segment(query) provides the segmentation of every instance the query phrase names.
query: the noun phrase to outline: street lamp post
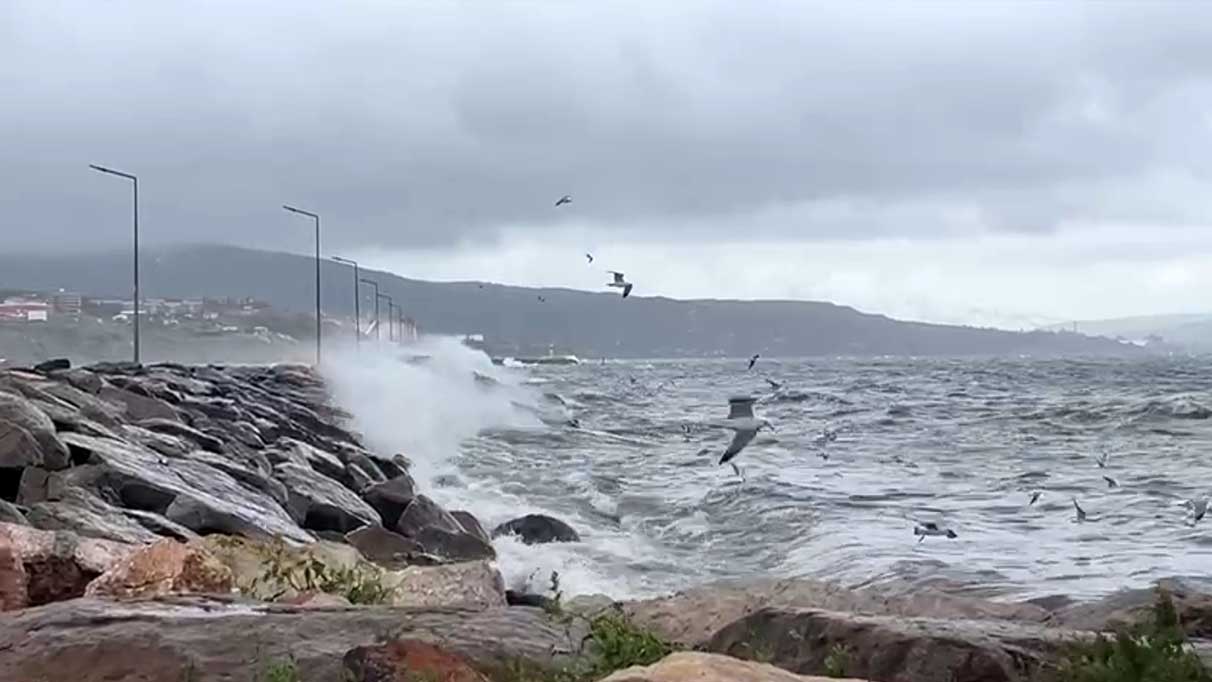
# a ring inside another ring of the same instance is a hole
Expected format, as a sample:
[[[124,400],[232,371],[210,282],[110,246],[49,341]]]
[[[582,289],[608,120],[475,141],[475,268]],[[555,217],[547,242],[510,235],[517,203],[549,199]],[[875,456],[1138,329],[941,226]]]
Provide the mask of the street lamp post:
[[[373,287],[374,287],[375,297],[374,301],[375,307],[375,328],[376,342],[380,341],[380,327],[379,306],[378,301],[380,296],[377,282],[369,279],[361,279],[360,281]]]
[[[320,215],[287,205],[282,205],[285,210],[312,218],[315,225],[315,304],[316,326],[316,364],[319,365],[321,361],[321,343],[322,331],[321,308],[320,227]]]
[[[360,324],[360,298],[359,275],[359,265],[356,261],[333,255],[332,260],[345,264],[352,265],[354,276],[355,330],[356,347],[360,348],[360,341],[362,336]]]
[[[97,165],[90,164],[90,168],[100,172],[131,180],[133,188],[133,272],[134,293],[133,308],[133,326],[134,338],[133,357],[136,364],[140,363],[141,359],[140,330],[140,289],[139,266],[138,193],[138,178],[134,175]]]
[[[388,302],[388,312],[389,334],[389,341],[394,340],[392,332],[391,311],[393,304],[391,295],[381,294],[375,294],[378,296],[387,300]]]

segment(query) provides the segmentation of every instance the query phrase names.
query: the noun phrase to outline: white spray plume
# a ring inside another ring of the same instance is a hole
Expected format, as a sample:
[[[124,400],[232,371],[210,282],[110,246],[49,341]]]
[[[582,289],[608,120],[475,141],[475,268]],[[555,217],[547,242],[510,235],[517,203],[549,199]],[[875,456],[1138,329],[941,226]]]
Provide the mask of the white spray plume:
[[[322,371],[337,403],[354,415],[356,426],[373,450],[386,455],[403,452],[413,463],[413,478],[427,490],[435,477],[451,472],[450,460],[458,453],[460,443],[486,428],[501,427],[527,428],[542,425],[536,417],[515,405],[534,403],[534,392],[518,384],[519,378],[493,365],[486,355],[463,345],[458,340],[444,337],[424,337],[420,342],[403,347],[385,344],[378,350],[365,342],[360,352],[346,347],[326,358]],[[476,373],[497,382],[477,381]]]
[[[386,455],[402,452],[413,462],[412,475],[421,491],[449,509],[467,509],[491,527],[496,523],[531,512],[556,513],[543,507],[542,501],[503,491],[496,481],[473,478],[453,487],[437,485],[438,479],[459,472],[455,464],[463,442],[484,430],[547,428],[537,416],[545,411],[540,389],[527,383],[528,376],[518,369],[494,366],[488,357],[451,338],[431,337],[404,347],[384,345],[378,350],[364,343],[360,353],[351,346],[330,351],[321,370],[337,404],[354,415],[354,425],[374,452]],[[537,592],[546,591],[551,571],[559,571],[564,594],[608,593],[617,598],[647,593],[642,585],[633,585],[603,569],[606,556],[632,556],[639,550],[627,532],[592,530],[589,518],[569,518],[582,532],[585,542],[527,546],[509,536],[494,540],[499,566],[507,585]]]

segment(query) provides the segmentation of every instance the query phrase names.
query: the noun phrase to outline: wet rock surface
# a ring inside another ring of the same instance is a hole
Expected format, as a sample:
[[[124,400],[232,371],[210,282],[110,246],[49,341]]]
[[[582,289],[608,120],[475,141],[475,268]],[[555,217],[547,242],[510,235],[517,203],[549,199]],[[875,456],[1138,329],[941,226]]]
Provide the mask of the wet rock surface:
[[[570,526],[564,522],[549,516],[538,514],[530,514],[499,525],[492,531],[492,538],[504,535],[517,535],[524,544],[537,544],[553,542],[579,542],[580,538],[578,533]]]

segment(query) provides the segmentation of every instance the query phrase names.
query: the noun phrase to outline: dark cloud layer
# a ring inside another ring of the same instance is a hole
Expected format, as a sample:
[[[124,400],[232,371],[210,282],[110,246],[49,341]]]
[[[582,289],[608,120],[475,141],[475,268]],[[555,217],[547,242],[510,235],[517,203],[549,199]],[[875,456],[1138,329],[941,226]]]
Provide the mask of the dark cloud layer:
[[[497,237],[502,229],[559,230],[575,222],[632,239],[686,231],[723,237],[744,224],[762,238],[929,236],[991,230],[1047,231],[1063,223],[1201,223],[1209,217],[1201,197],[1212,170],[1212,5],[1148,3],[717,3],[554,3],[339,3],[193,3],[11,1],[0,6],[0,83],[3,87],[0,228],[8,245],[24,248],[123,244],[125,196],[117,180],[88,173],[87,163],[103,163],[140,173],[149,241],[218,241],[288,248],[308,235],[277,206],[294,202],[324,213],[331,246],[353,248],[431,246]],[[566,191],[577,197],[572,207],[555,212],[551,202]]]

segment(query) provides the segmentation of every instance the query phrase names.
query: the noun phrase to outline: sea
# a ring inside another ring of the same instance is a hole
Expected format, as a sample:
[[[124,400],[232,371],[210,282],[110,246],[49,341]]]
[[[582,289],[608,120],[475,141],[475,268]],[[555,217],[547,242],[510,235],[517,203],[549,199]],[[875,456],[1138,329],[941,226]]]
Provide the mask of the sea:
[[[654,596],[721,579],[803,577],[900,590],[928,587],[1007,600],[1059,595],[1085,599],[1172,575],[1212,575],[1212,515],[1196,523],[1183,502],[1212,495],[1212,358],[1186,356],[1125,359],[760,358],[751,370],[747,359],[584,361],[580,365],[499,366],[457,343],[444,342],[375,357],[351,356],[330,372],[336,395],[378,451],[399,451],[412,459],[421,490],[449,508],[471,510],[489,527],[525,513],[548,513],[574,526],[582,542],[528,546],[505,536],[494,541],[508,587],[549,590],[553,571],[564,595],[603,593],[618,599]],[[755,412],[775,427],[761,432],[735,460],[743,476],[717,461],[733,434],[710,424],[728,415],[728,398],[740,395],[756,398]],[[915,536],[914,526],[928,521],[955,531],[955,538]],[[1074,502],[1087,514],[1078,521]]]

